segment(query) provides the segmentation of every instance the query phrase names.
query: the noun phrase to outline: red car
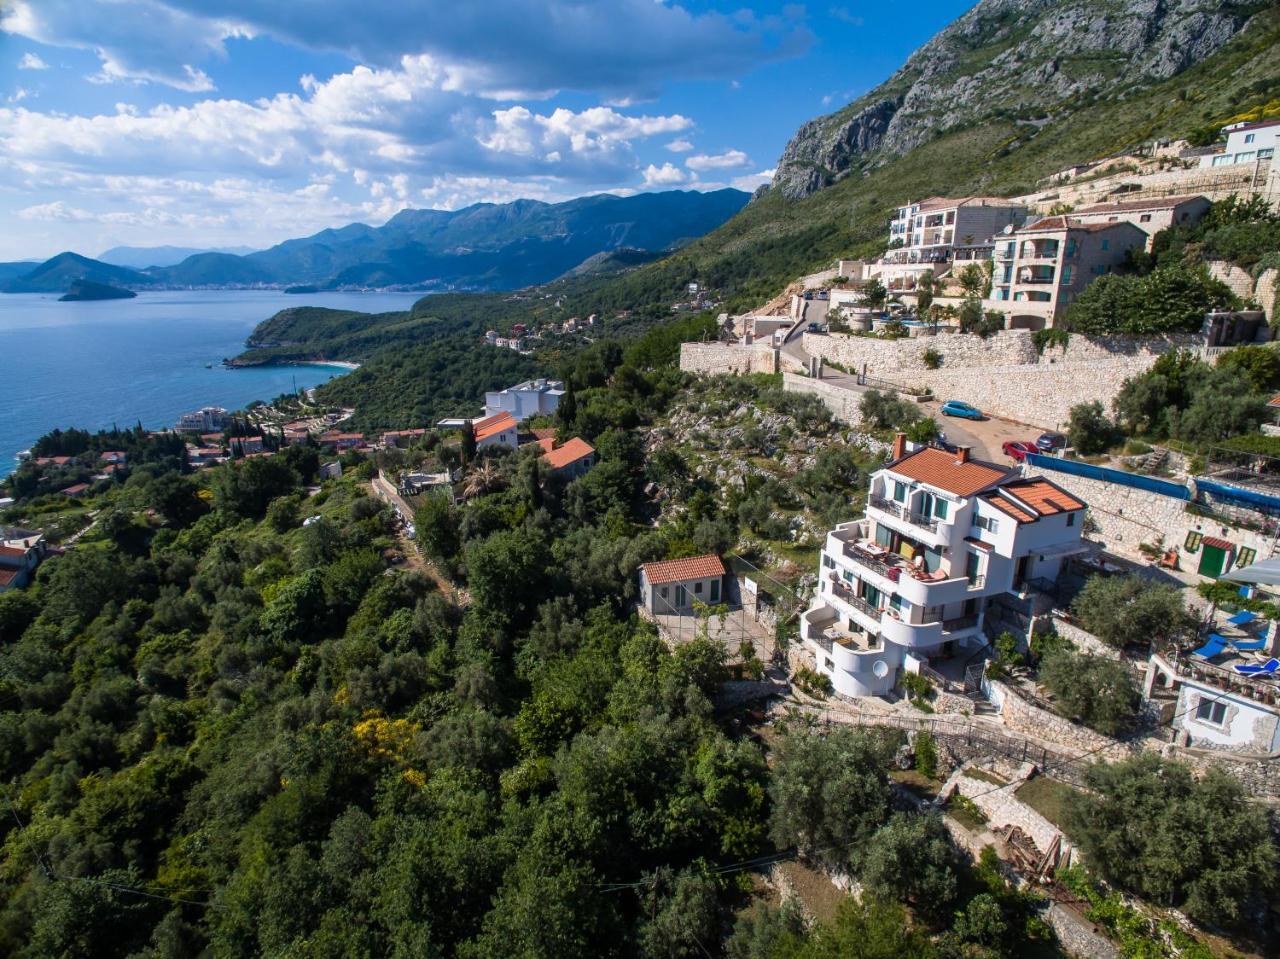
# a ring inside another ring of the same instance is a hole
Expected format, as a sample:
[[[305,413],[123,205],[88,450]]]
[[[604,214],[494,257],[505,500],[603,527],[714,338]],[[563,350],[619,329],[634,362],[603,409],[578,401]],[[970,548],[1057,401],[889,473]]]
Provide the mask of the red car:
[[[1005,454],[1017,462],[1022,462],[1029,453],[1037,453],[1041,452],[1036,446],[1034,441],[1007,441],[1002,444],[1002,449]]]

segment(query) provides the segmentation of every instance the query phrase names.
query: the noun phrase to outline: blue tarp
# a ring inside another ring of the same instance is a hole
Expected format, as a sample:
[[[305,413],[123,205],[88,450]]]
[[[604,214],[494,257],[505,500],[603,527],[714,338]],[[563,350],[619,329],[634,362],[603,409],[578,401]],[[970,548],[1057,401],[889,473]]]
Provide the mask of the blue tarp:
[[[1240,487],[1228,485],[1205,479],[1196,479],[1196,486],[1198,491],[1226,502],[1267,512],[1280,514],[1280,497]]]
[[[1065,473],[1099,481],[1122,485],[1185,501],[1191,500],[1190,490],[1186,486],[1168,481],[1076,461],[1040,454],[1028,454],[1025,461],[1038,468]]]

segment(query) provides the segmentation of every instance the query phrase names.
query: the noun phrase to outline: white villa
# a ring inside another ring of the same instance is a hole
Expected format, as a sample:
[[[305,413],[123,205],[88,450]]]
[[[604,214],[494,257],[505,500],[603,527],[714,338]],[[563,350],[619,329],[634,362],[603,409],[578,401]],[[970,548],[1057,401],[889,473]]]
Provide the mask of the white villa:
[[[971,458],[964,447],[955,454],[931,447],[908,452],[904,435],[898,434],[891,460],[872,476],[865,517],[830,530],[821,557],[818,595],[801,619],[801,638],[815,658],[818,671],[829,677],[837,693],[854,697],[886,694],[897,684],[899,669],[915,672],[932,660],[965,659],[985,646],[984,613],[992,597],[1022,590],[1037,580],[1055,581],[1067,557],[1087,549],[1081,540],[1085,504],[1044,478],[1025,479],[1018,472]]]
[[[1280,120],[1267,120],[1253,123],[1244,122],[1224,127],[1223,131],[1227,136],[1225,147],[1221,152],[1205,155],[1200,158],[1200,167],[1211,168],[1261,161],[1269,162],[1273,159],[1277,140],[1280,135]]]
[[[913,291],[924,271],[939,275],[951,269],[955,260],[985,259],[990,254],[991,238],[1008,226],[1020,226],[1028,216],[1026,207],[1007,199],[995,197],[975,197],[953,198],[934,197],[896,209],[890,224],[890,249],[878,262],[878,274],[889,291]]]
[[[225,409],[218,407],[206,407],[199,410],[181,415],[175,427],[176,432],[185,432],[208,433],[224,430],[230,421],[230,417]]]
[[[523,382],[504,390],[486,392],[484,415],[490,417],[503,412],[509,413],[518,423],[537,415],[549,415],[557,411],[559,402],[565,391],[563,381],[542,378]]]
[[[1271,677],[1244,677],[1224,667],[1190,658],[1178,659],[1162,655],[1152,655],[1143,689],[1145,698],[1172,704],[1172,726],[1178,731],[1178,743],[1188,746],[1270,756],[1280,750],[1280,688]]]

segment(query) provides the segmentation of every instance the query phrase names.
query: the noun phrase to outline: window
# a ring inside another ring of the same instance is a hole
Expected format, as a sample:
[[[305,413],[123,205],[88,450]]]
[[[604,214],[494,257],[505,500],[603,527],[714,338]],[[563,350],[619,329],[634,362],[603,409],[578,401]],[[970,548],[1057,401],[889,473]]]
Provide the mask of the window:
[[[824,658],[824,667],[828,672],[834,671],[834,665],[833,661],[829,658]]]
[[[700,595],[703,591],[703,584],[700,580],[694,584],[694,593]]]
[[[1194,553],[1198,550],[1203,535],[1197,531],[1189,531],[1184,542],[1184,549],[1190,553]]]
[[[907,495],[907,485],[903,483],[895,481],[893,496],[893,500],[898,503],[904,503]]]
[[[1073,277],[1073,268],[1070,264],[1063,267],[1061,281],[1063,285],[1070,285]]]
[[[974,518],[974,525],[978,528],[994,534],[998,531],[998,520],[994,518],[978,515]]]
[[[1077,514],[1076,512],[1068,512],[1066,520],[1066,526],[1071,527],[1075,525],[1076,518]]]
[[[948,501],[939,497],[934,497],[933,502],[933,514],[936,519],[944,520],[948,518],[949,505]]]
[[[1218,726],[1224,726],[1226,718],[1226,705],[1224,701],[1202,698],[1196,708],[1196,717],[1198,721]]]
[[[711,581],[710,592],[710,600],[714,603],[720,601],[720,580],[716,579]]]
[[[1257,159],[1263,159],[1272,158],[1274,155],[1274,148],[1262,148],[1257,151]]]
[[[663,585],[660,589],[660,594],[661,598],[666,599],[668,598],[668,587]]]
[[[1234,566],[1238,569],[1252,564],[1256,558],[1256,549],[1246,547],[1239,550]]]
[[[1256,134],[1250,133],[1245,135],[1244,142],[1247,144],[1254,143]]]
[[[833,569],[835,565],[834,561],[829,555],[824,552],[822,555],[822,565],[828,569]]]
[[[1145,222],[1150,222],[1152,218],[1152,214],[1140,214],[1140,222],[1147,223]]]
[[[1109,250],[1109,239],[1103,238],[1101,241],[1101,250],[1105,251]]]

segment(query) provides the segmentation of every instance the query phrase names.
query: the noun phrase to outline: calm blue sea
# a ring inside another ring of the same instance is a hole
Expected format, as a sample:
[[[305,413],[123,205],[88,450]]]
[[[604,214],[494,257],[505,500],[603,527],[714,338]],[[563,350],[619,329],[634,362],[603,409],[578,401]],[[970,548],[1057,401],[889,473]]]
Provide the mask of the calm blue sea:
[[[239,409],[255,399],[269,400],[294,387],[309,388],[344,372],[338,367],[282,366],[232,370],[220,367],[221,359],[238,354],[254,325],[287,307],[310,305],[376,312],[408,308],[421,294],[331,293],[300,296],[261,291],[145,292],[130,300],[61,303],[55,295],[29,294],[0,295],[0,477],[14,469],[16,454],[53,427],[108,428],[114,423],[128,427],[140,420],[148,428],[170,427],[181,413],[207,405]]]

